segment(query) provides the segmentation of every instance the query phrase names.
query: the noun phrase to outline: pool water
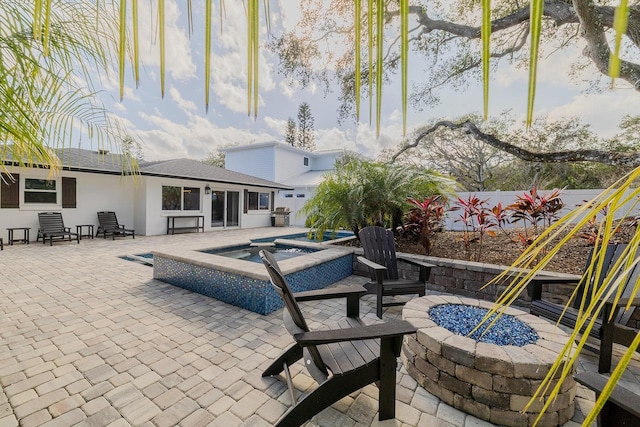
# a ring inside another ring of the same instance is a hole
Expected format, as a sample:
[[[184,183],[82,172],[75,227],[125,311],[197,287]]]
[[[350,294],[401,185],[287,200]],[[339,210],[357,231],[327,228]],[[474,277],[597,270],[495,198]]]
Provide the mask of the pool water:
[[[315,249],[300,248],[296,247],[278,245],[276,246],[240,246],[232,248],[216,249],[210,249],[202,250],[201,252],[213,254],[220,256],[242,260],[251,262],[260,263],[259,251],[264,249],[274,254],[277,261],[282,261],[288,259],[315,252]]]
[[[316,242],[320,241],[315,238],[315,233],[295,233],[297,234],[292,234],[273,237],[256,239],[252,239],[251,241],[257,243],[271,242],[277,239],[281,239],[301,241],[308,242]],[[327,241],[345,238],[354,236],[353,232],[347,231],[338,231],[334,233],[330,231],[325,231],[323,235],[322,241]]]

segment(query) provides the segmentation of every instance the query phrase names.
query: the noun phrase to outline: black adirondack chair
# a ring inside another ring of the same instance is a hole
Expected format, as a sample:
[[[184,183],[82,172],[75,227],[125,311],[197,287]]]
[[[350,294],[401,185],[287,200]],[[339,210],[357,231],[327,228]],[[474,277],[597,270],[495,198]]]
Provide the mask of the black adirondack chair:
[[[640,425],[640,408],[636,405],[640,399],[640,395],[618,383],[604,404],[597,418],[597,427],[631,427]],[[584,372],[574,376],[576,381],[590,389],[596,392],[596,398],[598,398],[603,390],[608,380],[607,377],[591,372]]]
[[[364,253],[364,257],[357,257],[358,261],[368,267],[372,281],[364,285],[368,292],[377,296],[376,303],[376,313],[378,317],[382,317],[383,307],[402,305],[406,302],[394,299],[390,301],[384,298],[400,295],[416,294],[420,296],[425,296],[426,283],[429,277],[431,269],[435,265],[407,258],[396,256],[393,232],[380,227],[372,226],[360,229],[359,236]],[[400,279],[398,271],[398,260],[419,267],[419,280]]]
[[[379,420],[395,418],[395,398],[397,358],[400,353],[403,336],[415,332],[416,328],[406,321],[397,321],[365,326],[359,317],[359,298],[367,292],[362,286],[332,288],[293,294],[273,256],[268,252],[260,250],[260,255],[269,275],[272,284],[285,302],[284,325],[296,341],[263,372],[262,377],[278,375],[284,370],[293,405],[276,424],[277,427],[299,426],[340,399],[369,384],[377,382],[379,389]],[[297,302],[346,297],[347,301],[347,316],[339,322],[341,329],[310,331]],[[318,387],[297,400],[288,366],[303,358],[310,375],[318,382]]]
[[[532,298],[530,309],[531,314],[546,318],[572,328],[575,327],[579,308],[584,295],[586,304],[590,303],[592,291],[596,285],[600,286],[605,278],[614,267],[616,263],[628,248],[628,244],[607,245],[600,273],[596,276],[594,271],[588,284],[586,279],[578,281],[566,278],[550,278],[546,277],[532,280],[529,286],[529,294]],[[635,306],[628,310],[624,310],[635,285],[640,279],[640,262],[633,269],[624,279],[622,297],[620,302],[615,306],[610,302],[606,302],[600,318],[596,319],[590,335],[600,340],[599,357],[599,373],[610,372],[612,357],[613,342],[629,346],[639,331],[625,326],[635,311]],[[542,299],[542,287],[543,283],[575,283],[580,286],[571,307],[562,314],[565,306]],[[593,255],[593,251],[588,257],[585,268],[585,272],[589,269]],[[635,258],[640,257],[640,251],[638,251]],[[634,301],[635,305],[640,305],[640,301]],[[609,318],[612,311],[614,316]]]
[[[119,224],[117,218],[116,213],[111,211],[103,211],[97,213],[99,224],[96,233],[96,238],[102,233],[104,238],[106,239],[107,235],[111,235],[114,241],[116,236],[121,236],[125,237],[131,235],[135,240],[135,231],[132,229],[126,229],[124,225]]]
[[[37,239],[42,238],[44,244],[48,237],[51,247],[54,239],[59,240],[64,240],[68,238],[70,242],[74,236],[78,244],[80,243],[79,234],[70,231],[70,227],[65,227],[61,212],[38,212],[39,228]]]

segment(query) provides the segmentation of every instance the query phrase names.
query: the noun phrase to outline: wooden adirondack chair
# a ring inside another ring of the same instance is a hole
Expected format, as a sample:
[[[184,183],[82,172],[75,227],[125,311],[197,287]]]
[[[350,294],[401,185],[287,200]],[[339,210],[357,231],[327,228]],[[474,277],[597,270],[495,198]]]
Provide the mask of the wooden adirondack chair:
[[[51,247],[54,238],[63,240],[67,237],[70,242],[74,236],[78,244],[80,243],[79,235],[77,233],[71,232],[69,227],[65,227],[61,212],[38,212],[39,228],[37,239],[42,238],[44,245],[48,237]]]
[[[111,211],[103,211],[97,213],[99,224],[96,233],[96,238],[102,233],[105,240],[107,235],[111,235],[114,241],[116,235],[124,237],[130,235],[135,239],[135,231],[132,229],[126,229],[124,225],[120,225],[117,220],[116,213]]]
[[[379,388],[379,420],[395,418],[396,366],[404,334],[415,333],[416,328],[406,321],[397,321],[365,326],[359,318],[359,298],[367,292],[362,286],[344,287],[293,294],[272,254],[266,251],[260,251],[261,258],[268,272],[272,284],[284,301],[285,309],[283,314],[285,326],[296,341],[263,372],[262,377],[278,375],[284,370],[293,405],[277,423],[276,427],[299,426],[327,407],[353,392],[376,381]],[[310,331],[297,302],[331,298],[347,298],[347,316],[340,323],[341,329]],[[297,401],[288,366],[303,358],[310,375],[319,383],[317,387]]]
[[[529,294],[532,298],[530,309],[531,314],[546,318],[572,328],[575,327],[579,307],[586,292],[586,304],[590,301],[591,291],[597,283],[599,287],[627,248],[623,243],[617,245],[608,245],[605,249],[604,261],[596,282],[595,277],[588,283],[565,278],[551,278],[547,277],[533,280],[529,286]],[[624,345],[629,346],[638,332],[638,330],[625,326],[635,311],[635,306],[626,311],[623,310],[628,301],[635,284],[640,278],[640,262],[625,279],[621,301],[615,306],[609,302],[605,303],[601,318],[595,320],[595,324],[589,334],[595,338],[600,339],[599,358],[599,373],[609,372],[611,367],[612,349],[614,342]],[[580,287],[571,307],[567,309],[561,318],[565,306],[547,301],[542,299],[542,283],[574,283]],[[593,254],[592,252],[587,259],[585,271],[589,268]],[[613,310],[614,314],[609,321],[609,315]],[[635,300],[636,305],[640,305],[640,300]],[[640,258],[640,250],[635,256]]]
[[[396,256],[393,232],[380,227],[372,226],[360,229],[359,236],[364,253],[364,257],[358,257],[357,260],[369,268],[372,281],[364,285],[368,292],[377,295],[376,306],[377,317],[382,318],[383,307],[402,305],[406,303],[402,301],[385,301],[384,297],[391,296],[412,294],[425,295],[426,283],[429,277],[431,268],[436,266],[408,258],[404,258]],[[419,280],[404,279],[399,277],[397,261],[402,261],[419,267]]]

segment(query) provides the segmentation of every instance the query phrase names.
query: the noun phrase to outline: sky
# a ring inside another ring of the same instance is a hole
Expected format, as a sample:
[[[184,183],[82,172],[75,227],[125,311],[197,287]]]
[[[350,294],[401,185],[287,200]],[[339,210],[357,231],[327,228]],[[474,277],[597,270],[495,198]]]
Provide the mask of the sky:
[[[278,69],[278,59],[265,48],[260,48],[260,104],[257,118],[247,115],[246,69],[246,19],[243,1],[226,1],[221,32],[218,9],[214,11],[214,23],[210,105],[207,113],[204,98],[204,45],[203,0],[193,0],[194,18],[194,34],[188,35],[186,2],[179,0],[166,0],[166,21],[167,37],[165,95],[161,97],[155,15],[148,9],[151,2],[139,2],[142,74],[139,88],[135,88],[131,67],[127,68],[126,85],[124,99],[120,101],[117,75],[103,78],[103,90],[100,96],[107,110],[122,119],[130,133],[140,141],[145,160],[162,160],[179,158],[204,159],[208,154],[226,146],[268,141],[284,141],[284,132],[287,119],[296,117],[300,102],[309,103],[315,122],[316,150],[343,149],[356,151],[375,159],[382,149],[396,148],[403,141],[400,90],[400,81],[392,81],[384,87],[381,132],[376,138],[375,125],[369,125],[368,107],[363,113],[359,123],[338,123],[338,101],[336,92],[325,94],[323,90],[312,85],[306,88],[283,78]],[[545,57],[539,67],[535,111],[535,117],[547,115],[550,120],[579,115],[595,132],[604,137],[613,136],[621,118],[626,114],[637,115],[640,110],[640,94],[628,88],[609,90],[599,93],[586,93],[588,82],[570,77],[567,71],[574,60],[581,55],[581,47]],[[501,66],[491,75],[490,114],[495,117],[508,109],[515,118],[525,118],[528,70],[509,66]],[[472,83],[465,91],[457,92],[452,90],[443,92],[440,105],[420,111],[411,110],[407,116],[408,134],[417,127],[437,118],[454,119],[468,113],[480,113],[482,109],[482,87]],[[271,32],[276,35],[295,27],[301,12],[291,5],[291,0],[271,0]],[[263,24],[261,42],[270,40]],[[409,78],[415,82],[422,77],[419,73],[412,73]],[[420,59],[410,56],[409,63]],[[593,67],[584,74],[597,72]]]

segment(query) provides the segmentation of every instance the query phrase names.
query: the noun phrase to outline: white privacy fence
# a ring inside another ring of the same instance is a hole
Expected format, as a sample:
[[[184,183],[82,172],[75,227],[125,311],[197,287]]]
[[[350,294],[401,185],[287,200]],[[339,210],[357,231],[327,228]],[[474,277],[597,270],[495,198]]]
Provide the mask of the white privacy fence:
[[[458,192],[456,196],[466,201],[471,196],[475,195],[479,200],[487,200],[486,205],[489,209],[501,202],[503,208],[515,202],[518,196],[524,195],[525,191],[501,191],[482,192]],[[565,215],[580,205],[593,198],[605,190],[589,189],[587,190],[565,190],[561,192],[560,197],[566,206],[558,213],[558,217]],[[460,221],[456,222],[459,216],[461,211],[446,212],[445,230],[463,230],[464,226]],[[640,215],[640,206],[635,206],[631,211],[630,216],[636,216]],[[520,221],[513,224],[506,224],[504,228],[517,227],[522,227],[524,224]],[[620,213],[620,217],[633,205],[630,201]],[[538,190],[538,195],[545,195],[551,193],[552,190]],[[454,206],[458,198],[450,198],[450,207]]]

